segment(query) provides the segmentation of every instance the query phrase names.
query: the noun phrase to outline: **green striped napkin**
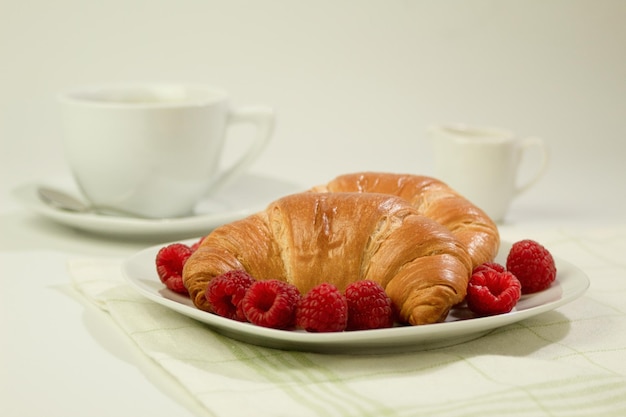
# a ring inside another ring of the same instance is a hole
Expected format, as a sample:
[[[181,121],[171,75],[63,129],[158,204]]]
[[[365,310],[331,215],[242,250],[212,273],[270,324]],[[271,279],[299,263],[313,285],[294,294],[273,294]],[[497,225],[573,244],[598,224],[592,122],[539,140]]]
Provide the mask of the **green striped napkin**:
[[[357,417],[408,416],[626,416],[626,264],[623,260],[626,252],[626,226],[609,230],[553,231],[521,236],[518,230],[503,230],[503,239],[534,238],[549,247],[553,254],[574,263],[591,278],[591,288],[583,297],[558,309],[515,324],[497,329],[485,336],[463,344],[432,350],[389,355],[331,355],[275,350],[235,341],[212,331],[207,326],[145,299],[123,282],[119,260],[83,259],[71,262],[70,269],[75,287],[91,302],[101,308],[154,364],[164,370],[163,375],[177,382],[199,405],[198,414],[214,416],[353,416]]]

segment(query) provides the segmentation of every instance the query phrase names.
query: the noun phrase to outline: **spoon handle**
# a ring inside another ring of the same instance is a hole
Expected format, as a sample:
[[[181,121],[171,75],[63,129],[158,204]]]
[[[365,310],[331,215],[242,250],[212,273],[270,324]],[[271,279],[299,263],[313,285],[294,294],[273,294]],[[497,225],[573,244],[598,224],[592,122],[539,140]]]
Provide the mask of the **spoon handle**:
[[[43,186],[37,188],[38,195],[42,201],[58,209],[82,213],[92,211],[89,206],[76,198],[62,191],[47,187]]]
[[[39,198],[47,204],[57,209],[78,213],[92,213],[102,215],[107,215],[128,217],[137,218],[144,218],[134,213],[128,212],[120,209],[114,208],[96,206],[90,205],[63,191],[45,186],[40,186],[37,190]]]

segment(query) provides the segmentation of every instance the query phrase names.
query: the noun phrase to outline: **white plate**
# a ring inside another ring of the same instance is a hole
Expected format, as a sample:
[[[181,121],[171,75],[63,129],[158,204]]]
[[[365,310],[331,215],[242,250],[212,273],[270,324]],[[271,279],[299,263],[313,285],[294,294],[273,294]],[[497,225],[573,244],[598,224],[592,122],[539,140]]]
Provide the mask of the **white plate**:
[[[445,322],[430,325],[397,327],[387,329],[356,331],[336,333],[308,333],[304,331],[290,331],[265,328],[224,318],[195,308],[189,298],[166,289],[160,281],[156,273],[154,261],[158,250],[164,245],[158,245],[146,249],[125,260],[122,267],[123,273],[129,284],[146,297],[166,307],[207,324],[216,331],[235,339],[253,344],[280,349],[330,353],[385,353],[420,350],[448,346],[465,342],[479,337],[496,328],[517,322],[551,310],[570,302],[583,294],[589,286],[589,279],[580,269],[561,259],[555,259],[557,270],[557,280],[550,288],[539,293],[523,296],[512,312],[495,316],[466,319],[469,312],[465,309],[453,309]],[[496,261],[504,263],[511,245],[504,242]],[[189,244],[196,240],[184,241]]]
[[[146,219],[71,212],[55,208],[43,202],[37,195],[37,187],[43,184],[27,184],[13,190],[13,196],[24,206],[47,218],[63,225],[93,233],[114,236],[129,236],[135,238],[158,238],[164,240],[180,239],[203,235],[218,226],[244,217],[264,208],[272,201],[282,196],[303,190],[302,187],[291,183],[263,176],[249,174],[243,176],[229,187],[213,197],[202,200],[195,208],[195,216],[165,219]],[[79,192],[70,181],[58,181],[54,184],[49,181],[45,183],[78,196]]]

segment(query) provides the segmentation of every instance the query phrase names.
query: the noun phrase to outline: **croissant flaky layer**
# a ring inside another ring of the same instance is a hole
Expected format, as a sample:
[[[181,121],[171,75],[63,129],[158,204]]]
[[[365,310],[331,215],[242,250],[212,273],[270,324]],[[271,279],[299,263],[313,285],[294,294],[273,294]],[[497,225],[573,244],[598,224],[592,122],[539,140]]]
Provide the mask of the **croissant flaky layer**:
[[[367,279],[380,283],[385,289],[398,311],[400,321],[415,325],[443,321],[452,306],[463,301],[472,268],[472,262],[465,247],[446,227],[420,214],[414,206],[400,197],[375,193],[316,193],[306,192],[285,197],[270,204],[265,211],[217,228],[205,238],[201,245],[187,261],[183,273],[183,280],[195,305],[202,310],[211,311],[205,297],[205,290],[209,281],[222,273],[235,269],[245,270],[257,279],[277,279],[293,283],[304,294],[319,283],[330,282],[342,290],[351,282]]]
[[[340,176],[326,184],[312,189],[317,192],[345,192],[382,193],[398,196],[408,201],[417,209],[419,213],[445,226],[465,245],[475,267],[485,262],[491,262],[498,253],[500,242],[499,232],[496,225],[487,214],[443,182],[431,177],[406,174],[383,173],[377,172],[359,172]]]

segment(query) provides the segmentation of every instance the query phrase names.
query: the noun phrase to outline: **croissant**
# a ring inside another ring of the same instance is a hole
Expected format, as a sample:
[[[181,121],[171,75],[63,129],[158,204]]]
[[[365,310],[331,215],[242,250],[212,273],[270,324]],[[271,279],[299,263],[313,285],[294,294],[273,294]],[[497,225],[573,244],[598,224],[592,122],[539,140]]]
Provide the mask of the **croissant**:
[[[383,193],[398,196],[408,201],[417,209],[419,213],[445,226],[464,244],[472,260],[473,267],[493,260],[498,252],[500,244],[499,232],[496,225],[486,213],[444,183],[431,177],[414,175],[370,172],[363,172],[339,176],[325,185],[314,187],[312,191],[323,192],[358,192]]]
[[[399,321],[415,325],[444,321],[451,307],[464,299],[471,270],[471,260],[463,244],[443,226],[421,214],[408,201],[395,196],[371,193],[318,193],[305,192],[284,197],[270,204],[266,210],[217,228],[206,237],[184,266],[183,281],[195,306],[203,310],[212,311],[204,295],[209,280],[230,270],[245,270],[257,279],[277,279],[293,283],[303,294],[324,281],[332,283],[342,290],[353,281],[367,279],[378,282],[386,291],[398,313]]]

